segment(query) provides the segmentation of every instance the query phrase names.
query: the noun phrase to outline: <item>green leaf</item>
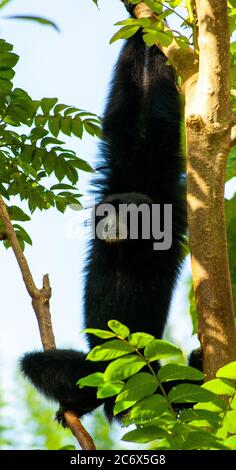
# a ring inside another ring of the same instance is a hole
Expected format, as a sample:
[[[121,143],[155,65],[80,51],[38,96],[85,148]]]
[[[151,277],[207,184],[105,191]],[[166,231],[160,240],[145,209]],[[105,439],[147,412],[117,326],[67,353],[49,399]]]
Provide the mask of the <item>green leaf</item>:
[[[47,174],[50,175],[53,171],[55,169],[57,157],[55,153],[56,152],[49,152],[51,153],[47,153],[44,158],[43,165]]]
[[[62,213],[64,213],[66,208],[66,202],[60,199],[61,200],[56,200],[56,208]]]
[[[153,361],[181,355],[182,357],[182,352],[180,349],[168,342],[163,340],[154,340],[153,342],[149,343],[146,347],[144,351],[145,358],[150,362]]]
[[[68,136],[71,136],[72,131],[71,124],[72,122],[70,118],[61,117],[60,120],[60,128],[63,133]]]
[[[158,377],[161,382],[166,382],[174,380],[186,380],[199,381],[204,379],[204,374],[198,370],[192,367],[176,364],[167,364],[159,369],[158,373]]]
[[[146,4],[150,7],[153,12],[157,13],[157,15],[159,15],[161,14],[163,10],[163,6],[159,1],[155,0],[147,0]],[[131,3],[138,3],[140,2],[136,2],[131,0]],[[170,3],[170,0],[167,0],[168,3]]]
[[[49,115],[49,114],[51,110],[56,104],[58,101],[58,99],[56,98],[43,98],[40,103],[42,110],[44,114],[45,115]]]
[[[45,151],[43,149],[37,148],[34,151],[32,160],[32,164],[33,168],[37,171],[41,168],[43,159],[44,159],[45,153]]]
[[[13,84],[9,81],[10,80],[0,78],[0,95],[6,95],[10,93],[12,89]]]
[[[153,419],[157,417],[160,417],[164,412],[168,410],[168,404],[164,397],[162,395],[156,394],[155,395],[145,398],[140,401],[135,405],[133,407],[130,413],[130,414],[129,418],[135,420],[146,420]]]
[[[207,382],[202,386],[204,389],[214,393],[214,394],[219,395],[233,396],[235,392],[235,388],[232,383],[225,379],[220,379],[216,378],[218,379],[214,379]]]
[[[107,381],[113,380],[112,381],[122,380],[127,378],[135,374],[141,370],[146,364],[144,360],[138,356],[130,355],[131,356],[126,356],[115,360],[110,364],[109,364],[104,373],[104,379]]]
[[[11,80],[15,75],[15,74],[14,70],[10,69],[2,70],[4,69],[0,70],[0,77],[3,79]]]
[[[46,137],[42,139],[41,143],[41,147],[44,148],[48,146],[49,145],[56,144],[60,145],[65,143],[64,142],[56,138],[52,137]],[[42,130],[45,132],[45,131],[43,128]],[[46,130],[47,134],[49,133]]]
[[[48,135],[48,131],[44,129],[41,127],[36,127],[32,129],[29,136],[30,140],[39,140],[43,138]]]
[[[121,381],[115,381],[113,382],[106,382],[101,386],[99,388],[97,394],[97,398],[102,399],[111,397],[118,394],[123,388],[124,387],[124,383]]]
[[[128,344],[115,339],[116,340],[111,340],[98,346],[97,346],[90,351],[87,357],[90,361],[105,361],[114,359],[128,354],[132,352],[133,352],[133,347]]]
[[[58,27],[55,23],[48,19],[36,16],[22,15],[12,15],[4,17],[8,19],[13,19],[31,21],[48,26],[49,26],[53,27],[58,33],[60,31]]]
[[[113,415],[115,416],[131,407],[136,403],[136,399],[135,401],[120,401],[116,403],[113,409]]]
[[[191,432],[188,436],[187,434],[186,440],[183,444],[183,450],[204,449],[226,449],[222,442],[218,439],[212,434],[206,431],[200,430],[202,431]]]
[[[205,421],[204,427],[212,426],[214,427],[218,426],[219,420],[219,413],[206,410],[185,409],[181,411],[180,416],[180,420],[186,422],[190,422],[197,421],[202,422],[200,421]]]
[[[89,375],[80,379],[77,382],[77,386],[78,384],[80,388],[82,388],[86,386],[93,387],[97,387],[104,383],[103,373],[99,372],[97,372]]]
[[[45,116],[41,115],[37,115],[35,118],[35,126],[38,127],[44,127],[47,122],[48,118]]]
[[[129,327],[127,327],[118,321],[116,320],[110,320],[109,322],[108,320],[108,325],[111,330],[118,336],[124,339],[128,336],[129,336],[130,332],[128,328]]]
[[[108,339],[116,336],[115,334],[109,331],[97,329],[96,329],[87,328],[82,331],[83,332],[87,333],[92,334],[97,337],[104,339]]]
[[[69,190],[76,190],[78,189],[74,187],[74,186],[62,183],[58,184],[51,186],[50,191],[57,190],[64,190],[62,189]]]
[[[232,436],[228,438],[224,441],[224,444],[232,450],[236,450],[236,435],[234,436]]]
[[[201,386],[190,384],[181,384],[172,388],[168,395],[168,398],[170,402],[179,403],[186,403],[203,402],[207,402],[215,398],[214,394],[208,390],[204,390]]]
[[[8,51],[12,51],[13,49],[13,45],[10,44],[5,41],[5,39],[0,39],[0,53]],[[1,9],[1,5],[0,7]]]
[[[194,410],[204,410],[220,413],[225,410],[226,406],[225,402],[221,399],[217,397],[216,397],[209,402],[202,403],[198,403],[195,405],[194,406]]]
[[[113,36],[110,41],[110,45],[111,44],[120,39],[127,39],[131,37],[139,30],[140,26],[139,25],[135,25],[133,26],[124,26],[117,32]]]
[[[66,167],[66,175],[69,180],[74,185],[76,184],[79,178],[77,171],[77,170],[70,165],[69,162],[67,162]]]
[[[55,164],[55,175],[59,181],[61,181],[63,180],[65,176],[67,171],[67,167],[65,161],[63,159],[59,158],[57,158]],[[46,171],[46,168],[45,169]]]
[[[4,197],[9,200],[10,198],[10,196],[8,192],[4,186],[4,185],[0,183],[0,194]]]
[[[70,164],[74,167],[82,170],[86,172],[94,172],[93,168],[85,161],[79,158],[77,158],[73,160],[70,160]]]
[[[68,109],[64,112],[64,116],[66,116],[74,113],[78,111],[79,111],[79,109],[75,107],[68,107]]]
[[[48,120],[48,127],[51,133],[54,137],[57,137],[60,131],[60,118],[56,116],[50,116]]]
[[[138,443],[143,444],[148,443],[166,436],[167,432],[161,428],[156,426],[146,426],[143,428],[139,428],[131,431],[125,434],[122,438],[123,441]]]
[[[65,451],[70,450],[70,451],[73,450],[75,451],[76,449],[76,447],[72,445],[65,445],[67,446],[60,447],[59,451],[60,450],[67,450]]]
[[[144,372],[135,375],[128,380],[124,388],[120,394],[116,397],[116,402],[123,401],[137,401],[149,395],[153,394],[156,390],[158,386],[157,380],[153,375],[149,373]]]
[[[56,114],[60,114],[61,112],[62,111],[68,108],[68,105],[64,104],[60,104],[60,103],[56,105],[54,109],[54,115]]]
[[[8,212],[10,216],[11,220],[23,221],[27,221],[31,220],[29,216],[20,208],[17,206],[13,205],[13,206],[8,207]]]
[[[87,133],[94,137],[95,136],[99,138],[101,138],[101,130],[100,126],[97,125],[92,122],[87,120],[88,121],[83,121],[83,126]]]
[[[19,56],[16,54],[11,52],[5,51],[7,52],[0,52],[0,67],[7,68],[11,69],[12,68],[16,65],[19,59]]]
[[[32,245],[32,240],[29,235],[20,225],[16,224],[13,224],[14,228],[19,230],[21,237],[27,244]]]
[[[160,31],[146,30],[145,28],[143,38],[145,42],[148,46],[152,46],[153,45],[157,42],[166,47],[167,47],[172,43],[173,39],[173,35],[171,31],[165,32]]]
[[[224,426],[228,427],[227,428],[227,433],[235,435],[236,433],[236,410],[232,410],[228,411],[224,419]]]
[[[82,121],[80,119],[76,118],[71,120],[71,130],[73,134],[77,137],[81,139],[83,134],[83,128]]]
[[[217,373],[216,372],[216,377],[219,377],[228,379],[232,380],[236,380],[236,361],[234,361],[219,369]]]
[[[155,337],[149,334],[145,333],[132,333],[128,338],[129,343],[131,344],[138,349],[142,349],[146,347],[148,344],[154,340],[155,340]]]

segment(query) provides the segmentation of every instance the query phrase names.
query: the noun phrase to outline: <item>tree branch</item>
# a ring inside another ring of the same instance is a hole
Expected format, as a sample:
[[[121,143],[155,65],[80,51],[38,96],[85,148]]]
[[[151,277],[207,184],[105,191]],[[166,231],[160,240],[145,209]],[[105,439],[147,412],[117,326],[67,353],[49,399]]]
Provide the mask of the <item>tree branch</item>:
[[[191,2],[190,3],[192,14],[192,19],[193,37],[194,48],[197,52],[199,50],[198,39],[199,33],[198,22],[198,18],[196,4],[196,0],[187,0],[187,2]]]
[[[25,286],[32,300],[32,304],[35,312],[39,327],[40,335],[43,347],[44,350],[55,349],[56,345],[51,320],[50,308],[51,288],[48,274],[43,276],[43,285],[41,289],[38,289],[35,284],[26,258],[20,246],[6,206],[1,196],[0,197],[0,216],[3,222],[5,229],[4,235],[10,243],[22,275]],[[72,411],[66,411],[64,415],[68,426],[77,439],[80,445],[83,450],[94,450],[95,448],[94,442],[81,423],[78,416]]]
[[[65,411],[64,414],[65,419],[71,431],[74,435],[80,444],[83,450],[96,450],[95,444],[94,443],[91,437],[83,426],[78,418],[78,416],[72,411]]]

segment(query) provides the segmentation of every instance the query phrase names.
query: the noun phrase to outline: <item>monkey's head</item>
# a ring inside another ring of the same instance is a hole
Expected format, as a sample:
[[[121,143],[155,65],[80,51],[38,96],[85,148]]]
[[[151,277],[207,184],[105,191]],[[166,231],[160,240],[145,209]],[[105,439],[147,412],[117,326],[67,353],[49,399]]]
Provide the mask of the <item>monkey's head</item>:
[[[95,215],[94,219],[95,223],[96,238],[102,240],[108,244],[118,244],[140,239],[145,231],[145,221],[147,225],[150,220],[150,205],[152,204],[152,200],[146,194],[132,192],[130,193],[123,193],[113,194],[105,198],[102,203],[98,204],[95,209]],[[147,239],[149,237],[143,237]]]

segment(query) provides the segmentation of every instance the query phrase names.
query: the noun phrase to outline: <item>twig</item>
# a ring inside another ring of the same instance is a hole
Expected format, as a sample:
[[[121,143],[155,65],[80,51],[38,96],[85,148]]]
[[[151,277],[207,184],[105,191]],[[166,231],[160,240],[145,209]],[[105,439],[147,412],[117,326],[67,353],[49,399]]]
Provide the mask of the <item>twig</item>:
[[[1,196],[0,197],[0,215],[5,227],[5,233],[10,243],[22,275],[25,286],[32,300],[32,304],[36,315],[39,327],[42,343],[44,350],[56,348],[55,340],[52,328],[51,317],[49,307],[49,302],[51,295],[51,289],[48,275],[43,275],[43,287],[39,290],[35,284],[26,258],[20,246],[13,226],[10,219],[7,208]]]
[[[50,308],[51,288],[48,274],[43,276],[43,285],[41,289],[38,289],[35,284],[26,258],[20,246],[13,226],[5,203],[0,195],[0,217],[4,225],[5,229],[4,233],[0,234],[7,238],[10,243],[22,275],[25,286],[32,300],[32,304],[35,312],[39,327],[40,335],[43,347],[44,350],[55,349],[56,347],[55,339],[52,326]],[[94,442],[81,423],[78,416],[72,411],[68,411],[64,413],[67,424],[71,431],[77,439],[80,445],[83,450],[94,450],[95,448]],[[0,240],[4,238],[0,236]]]
[[[71,431],[79,442],[83,442],[83,448],[81,444],[81,446],[83,450],[96,450],[95,444],[94,443],[91,437],[83,426],[78,418],[78,417],[75,412],[71,411],[67,411],[65,412],[64,413],[64,417]]]
[[[194,47],[196,51],[199,51],[199,47],[198,40],[199,32],[198,17],[196,5],[196,1],[194,0],[190,0],[190,2],[192,13],[192,19],[193,33]]]

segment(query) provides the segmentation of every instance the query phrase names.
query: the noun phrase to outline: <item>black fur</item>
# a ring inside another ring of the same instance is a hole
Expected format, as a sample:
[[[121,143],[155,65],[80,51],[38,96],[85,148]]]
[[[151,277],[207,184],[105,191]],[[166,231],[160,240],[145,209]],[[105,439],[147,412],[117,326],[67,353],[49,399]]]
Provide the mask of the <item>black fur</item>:
[[[168,251],[153,251],[153,240],[130,240],[109,244],[96,238],[91,247],[86,269],[84,309],[86,327],[107,329],[107,320],[116,319],[128,325],[132,331],[145,331],[161,339],[166,322],[171,297],[181,263],[183,238],[186,228],[182,178],[182,165],[180,137],[180,101],[172,68],[166,65],[166,58],[156,46],[147,49],[138,33],[126,42],[117,64],[103,121],[103,136],[101,152],[103,163],[103,169],[97,185],[99,202],[109,201],[116,205],[120,202],[135,202],[139,205],[141,201],[173,205],[173,245]],[[83,353],[70,350],[57,350],[25,354],[21,362],[21,367],[24,373],[39,390],[49,397],[59,402],[62,408],[58,415],[58,419],[63,421],[62,414],[65,409],[76,410],[79,416],[96,408],[102,402],[96,399],[95,389],[88,388],[80,390],[75,384],[78,379],[99,369],[99,364],[86,361]],[[90,335],[89,344],[91,348],[101,342],[95,337]],[[107,413],[111,415],[111,403],[107,402]]]
[[[122,0],[122,1],[124,4],[128,12],[132,15],[133,15],[133,11],[136,5],[129,2],[131,1],[128,0]]]

